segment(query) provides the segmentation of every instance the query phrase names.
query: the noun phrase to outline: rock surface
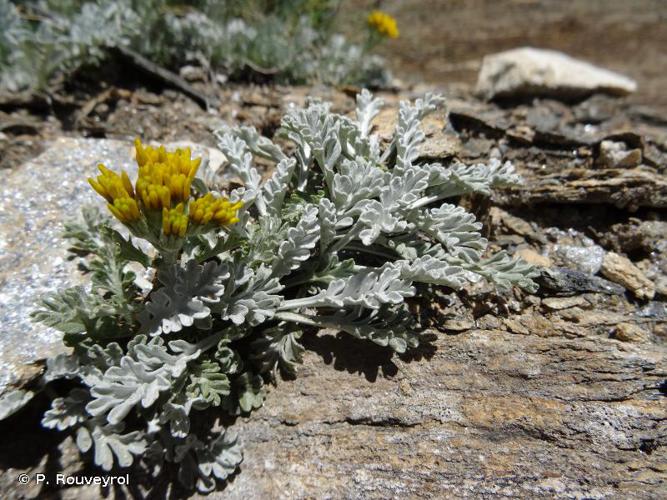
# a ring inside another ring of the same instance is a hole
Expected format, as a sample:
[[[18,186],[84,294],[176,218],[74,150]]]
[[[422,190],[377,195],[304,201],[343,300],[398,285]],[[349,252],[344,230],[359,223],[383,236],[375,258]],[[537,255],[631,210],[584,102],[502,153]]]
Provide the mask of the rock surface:
[[[621,323],[615,328],[614,337],[619,340],[627,342],[638,342],[636,343],[647,342],[650,338],[649,333],[636,325],[628,323]]]
[[[542,267],[552,267],[552,261],[546,256],[544,256],[529,248],[523,248],[514,253],[515,255],[520,258],[531,264]]]
[[[596,336],[573,339],[558,336],[518,335],[497,331],[474,331],[458,336],[440,336],[433,346],[435,350],[419,361],[383,360],[377,366],[330,337],[316,341],[320,356],[311,356],[305,370],[295,382],[282,384],[270,396],[262,410],[239,426],[247,449],[242,473],[226,492],[231,498],[264,497],[309,497],[360,498],[478,496],[640,497],[659,498],[667,474],[665,439],[667,410],[658,389],[665,375],[665,349],[636,349]]]
[[[477,82],[477,92],[488,99],[512,97],[548,96],[568,99],[582,97],[598,92],[620,95],[625,95],[636,91],[636,83],[625,76],[598,67],[556,51],[524,47],[489,55],[484,58]]]
[[[600,143],[600,156],[599,161],[602,166],[608,168],[633,168],[641,164],[642,158],[641,150],[637,148],[629,150],[625,144],[621,142],[617,142],[605,140]]]
[[[35,369],[30,363],[57,353],[63,349],[58,331],[33,323],[28,315],[35,307],[41,294],[80,283],[81,278],[74,262],[66,260],[67,243],[61,238],[63,219],[77,216],[82,205],[95,201],[96,195],[88,186],[86,176],[94,174],[97,162],[127,168],[130,160],[128,144],[115,141],[92,141],[63,139],[54,142],[41,156],[18,168],[5,172],[0,190],[0,290],[0,320],[3,326],[3,334],[0,338],[0,393],[9,384],[33,373]]]
[[[628,258],[614,252],[610,252],[606,254],[602,263],[601,272],[607,278],[623,286],[630,291],[640,299],[652,299],[655,294],[655,285],[645,276],[643,272],[634,265]]]

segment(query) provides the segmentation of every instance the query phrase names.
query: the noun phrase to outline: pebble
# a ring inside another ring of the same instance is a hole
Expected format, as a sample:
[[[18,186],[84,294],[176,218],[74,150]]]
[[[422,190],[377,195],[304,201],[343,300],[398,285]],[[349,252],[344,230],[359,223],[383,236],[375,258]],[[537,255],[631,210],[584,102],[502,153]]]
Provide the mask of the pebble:
[[[589,304],[583,297],[579,296],[573,296],[575,297],[552,298],[544,298],[541,303],[547,308],[553,310],[561,310],[571,308],[577,306],[588,306]]]
[[[603,140],[600,145],[600,152],[598,161],[603,167],[610,168],[632,168],[638,166],[642,160],[642,153],[640,149],[632,149],[628,150],[625,144],[621,142],[617,142],[609,140]]]
[[[592,243],[587,246],[563,245],[555,245],[554,250],[560,259],[570,267],[577,270],[593,275],[598,273],[602,265],[605,253],[603,248]]]
[[[628,258],[613,252],[608,252],[605,256],[601,268],[601,272],[603,276],[612,281],[621,285],[631,292],[639,299],[652,299],[655,295],[655,284],[647,278],[644,273],[631,262]]]
[[[550,258],[542,255],[530,248],[525,247],[520,249],[515,252],[515,256],[518,257],[531,264],[542,267],[551,267],[553,264]]]

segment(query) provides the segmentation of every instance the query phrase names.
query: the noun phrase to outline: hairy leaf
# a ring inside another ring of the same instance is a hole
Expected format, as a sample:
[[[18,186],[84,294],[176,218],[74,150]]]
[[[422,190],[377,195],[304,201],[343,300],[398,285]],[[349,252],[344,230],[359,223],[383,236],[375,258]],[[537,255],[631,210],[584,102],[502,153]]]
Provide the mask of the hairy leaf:
[[[46,412],[42,420],[42,425],[48,428],[62,430],[78,425],[86,421],[89,417],[86,411],[86,405],[90,398],[88,391],[81,389],[73,389],[66,398],[55,398],[52,403],[51,409]]]
[[[189,261],[184,268],[177,264],[164,267],[158,270],[158,278],[164,286],[151,294],[150,301],[145,306],[139,317],[143,332],[153,335],[166,334],[179,331],[185,327],[192,326],[195,322],[203,326],[210,324],[206,322],[211,312],[207,304],[218,302],[224,291],[224,286],[220,283],[229,276],[228,267],[223,264],[219,265],[214,262],[208,262],[202,266],[193,261]]]
[[[115,462],[121,467],[129,467],[134,461],[134,457],[142,455],[146,448],[146,442],[140,432],[136,431],[125,434],[120,434],[124,428],[123,424],[109,425],[99,425],[96,420],[91,420],[88,424],[78,428],[77,432],[76,441],[79,448],[84,453],[94,447],[94,462],[104,470],[109,472],[113,467]]]

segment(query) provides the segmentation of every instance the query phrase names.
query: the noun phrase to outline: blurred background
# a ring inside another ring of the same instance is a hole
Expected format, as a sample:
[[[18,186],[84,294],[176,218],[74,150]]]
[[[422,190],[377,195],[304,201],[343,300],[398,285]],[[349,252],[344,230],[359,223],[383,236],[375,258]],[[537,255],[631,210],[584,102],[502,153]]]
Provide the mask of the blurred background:
[[[636,80],[639,88],[631,100],[667,109],[667,1],[661,0],[383,0],[343,0],[338,22],[342,30],[353,25],[360,14],[374,8],[381,8],[395,16],[402,36],[378,49],[387,59],[395,75],[409,83],[421,81],[438,84],[474,84],[484,55],[524,45],[554,49],[622,73]],[[351,37],[356,29],[349,29]]]

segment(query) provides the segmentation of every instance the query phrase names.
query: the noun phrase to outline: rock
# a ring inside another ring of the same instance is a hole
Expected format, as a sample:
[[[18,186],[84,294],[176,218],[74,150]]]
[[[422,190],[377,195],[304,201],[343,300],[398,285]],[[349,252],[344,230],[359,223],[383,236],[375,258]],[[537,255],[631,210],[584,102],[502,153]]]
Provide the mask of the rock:
[[[621,285],[630,291],[637,297],[641,299],[652,299],[655,294],[655,287],[654,283],[647,279],[642,271],[633,264],[629,259],[614,252],[610,252],[606,254],[602,264],[601,271],[604,276],[612,281]]]
[[[583,306],[585,307],[589,305],[587,301],[581,296],[573,296],[575,297],[553,298],[544,298],[541,303],[547,308],[553,310],[561,310],[577,306]]]
[[[202,82],[206,81],[207,77],[207,73],[205,69],[199,66],[187,65],[180,68],[179,73],[180,77],[189,82]]]
[[[556,51],[526,47],[485,56],[478,78],[476,92],[488,99],[518,97],[547,96],[566,99],[580,98],[596,93],[606,93],[616,95],[626,95],[635,91],[637,86],[634,81],[622,75],[598,67]]]
[[[489,214],[493,226],[502,226],[511,232],[536,242],[542,243],[542,244],[546,243],[546,239],[542,231],[533,224],[530,223],[525,220],[497,207],[491,207]]]
[[[61,237],[64,220],[77,216],[81,207],[88,203],[99,202],[98,196],[87,184],[86,177],[95,174],[97,163],[102,162],[115,168],[131,168],[131,143],[125,142],[61,138],[51,143],[44,153],[37,158],[17,168],[5,171],[0,189],[0,319],[4,332],[0,339],[0,393],[10,384],[17,381],[32,362],[58,353],[65,349],[61,342],[61,335],[54,330],[31,322],[29,314],[35,307],[41,295],[81,283],[81,277],[76,262],[67,260],[67,244]]]
[[[649,259],[644,259],[636,263],[637,267],[642,271],[649,280],[655,284],[655,291],[657,295],[667,296],[667,257],[662,254],[657,254],[665,256],[658,263],[653,262]]]
[[[641,166],[631,169],[606,169],[580,168],[573,165],[557,170],[551,175],[537,175],[529,169],[518,169],[524,178],[524,184],[517,189],[503,192],[503,204],[516,206],[547,204],[576,204],[583,205],[596,204],[609,205],[634,211],[641,207],[663,208],[667,207],[667,176],[659,173],[654,169]]]
[[[432,160],[441,160],[451,158],[457,154],[462,148],[461,142],[457,135],[456,135],[439,130],[427,136],[424,143],[419,146],[419,155],[418,159],[423,161]]]
[[[436,351],[430,358],[411,362],[393,359],[399,371],[395,377],[378,376],[371,383],[360,374],[374,364],[361,361],[365,353],[341,346],[335,361],[323,367],[323,356],[308,355],[305,369],[294,382],[282,383],[269,396],[264,407],[240,424],[246,450],[241,473],[223,494],[230,498],[272,498],[276,497],[389,498],[419,496],[458,496],[463,485],[474,497],[481,494],[519,496],[527,491],[536,496],[550,496],[552,485],[545,481],[557,469],[563,497],[591,497],[595,490],[609,496],[622,495],[645,480],[645,495],[659,494],[663,472],[651,469],[664,461],[657,452],[651,455],[638,451],[645,439],[664,441],[660,429],[667,410],[658,399],[658,388],[643,390],[661,383],[659,363],[665,361],[665,350],[640,350],[629,356],[622,353],[612,339],[570,339],[511,334],[498,331],[477,331],[454,337],[442,336],[435,341]],[[625,462],[631,457],[637,470],[630,472]],[[337,343],[324,337],[317,344]],[[578,381],[585,372],[585,383],[572,383],[573,378]],[[581,481],[582,470],[586,470],[586,482]],[[628,478],[619,484],[615,476]],[[399,388],[410,387],[409,395]]]
[[[558,265],[593,275],[598,273],[602,263],[606,251],[590,238],[581,232],[571,228],[567,230],[563,230],[556,227],[547,227],[542,230],[548,236],[549,240],[545,246],[543,251]]]
[[[438,326],[439,329],[445,331],[460,332],[472,329],[475,325],[473,321],[466,319],[448,319]]]
[[[658,220],[642,220],[634,218],[630,218],[628,222],[615,224],[610,227],[608,231],[602,234],[599,239],[601,244],[612,249],[617,252],[626,254],[635,253],[667,255],[667,222]]]
[[[541,255],[534,250],[527,247],[525,247],[520,249],[515,252],[515,256],[520,258],[529,263],[542,267],[551,267],[553,264],[549,257]]]
[[[558,257],[566,264],[574,269],[593,275],[597,273],[601,268],[605,253],[604,249],[597,245],[592,243],[587,246],[561,245],[555,245],[554,250]]]
[[[650,334],[638,326],[630,323],[620,323],[615,327],[614,334],[614,338],[626,342],[643,343],[648,342],[650,338]]]
[[[535,279],[539,286],[537,294],[544,295],[553,295],[568,296],[577,295],[586,292],[592,292],[603,293],[611,295],[620,295],[624,293],[625,289],[621,286],[601,278],[585,273],[565,268],[554,267],[556,268],[546,269]]]
[[[642,160],[642,154],[641,150],[637,148],[628,150],[627,146],[622,142],[617,142],[609,140],[603,140],[600,144],[598,163],[605,168],[633,168],[639,165]]]

